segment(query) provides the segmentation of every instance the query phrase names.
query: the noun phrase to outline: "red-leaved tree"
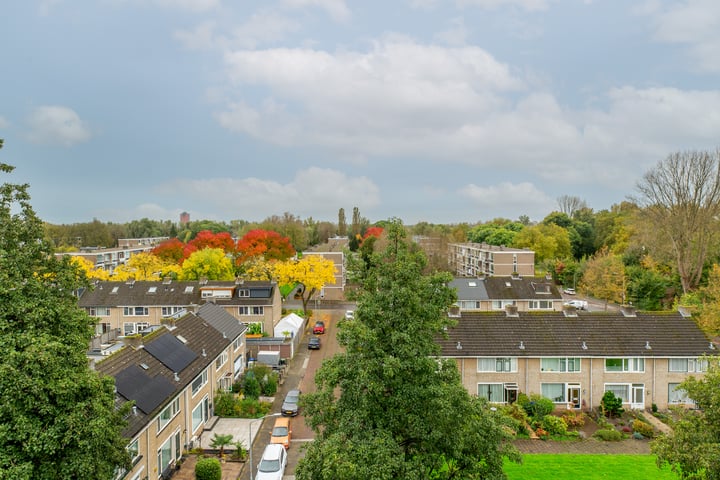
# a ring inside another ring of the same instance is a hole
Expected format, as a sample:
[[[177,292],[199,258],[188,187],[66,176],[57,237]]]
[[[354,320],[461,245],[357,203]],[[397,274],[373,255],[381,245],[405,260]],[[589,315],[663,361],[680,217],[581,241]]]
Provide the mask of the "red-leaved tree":
[[[186,257],[184,253],[185,244],[177,238],[171,238],[159,244],[150,252],[159,258],[165,263],[170,264],[181,264]]]
[[[257,229],[250,231],[241,238],[237,243],[237,250],[238,254],[237,263],[241,264],[252,258],[261,256],[266,260],[286,260],[294,255],[295,251],[288,237],[284,237],[274,231]]]

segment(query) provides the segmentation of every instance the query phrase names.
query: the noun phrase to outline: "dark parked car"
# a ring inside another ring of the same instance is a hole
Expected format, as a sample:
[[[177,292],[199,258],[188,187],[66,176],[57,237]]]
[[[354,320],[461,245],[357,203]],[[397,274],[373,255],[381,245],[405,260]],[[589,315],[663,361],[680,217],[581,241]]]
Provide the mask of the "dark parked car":
[[[325,332],[325,325],[323,321],[316,321],[316,322],[313,328],[313,334],[324,334]]]
[[[320,338],[316,336],[312,336],[308,341],[308,349],[320,349],[321,344],[320,339]]]
[[[281,412],[283,416],[297,416],[299,409],[299,404],[300,390],[291,390],[287,393],[281,408]]]

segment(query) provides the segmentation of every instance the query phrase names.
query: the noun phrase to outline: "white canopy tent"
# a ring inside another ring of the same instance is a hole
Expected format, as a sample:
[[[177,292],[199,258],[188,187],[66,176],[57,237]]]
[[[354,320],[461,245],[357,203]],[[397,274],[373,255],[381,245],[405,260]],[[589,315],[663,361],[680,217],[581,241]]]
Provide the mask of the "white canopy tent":
[[[290,335],[293,339],[300,332],[303,326],[304,322],[303,318],[294,313],[290,313],[290,314],[281,319],[278,323],[274,328],[274,337],[284,337],[286,332],[290,332]]]

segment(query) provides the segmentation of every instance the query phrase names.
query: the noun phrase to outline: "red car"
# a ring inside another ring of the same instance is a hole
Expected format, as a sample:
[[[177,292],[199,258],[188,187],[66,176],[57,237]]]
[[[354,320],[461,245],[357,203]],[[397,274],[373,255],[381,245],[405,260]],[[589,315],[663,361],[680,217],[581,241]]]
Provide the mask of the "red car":
[[[313,334],[324,334],[325,332],[325,325],[323,321],[316,321],[316,322],[313,328]]]

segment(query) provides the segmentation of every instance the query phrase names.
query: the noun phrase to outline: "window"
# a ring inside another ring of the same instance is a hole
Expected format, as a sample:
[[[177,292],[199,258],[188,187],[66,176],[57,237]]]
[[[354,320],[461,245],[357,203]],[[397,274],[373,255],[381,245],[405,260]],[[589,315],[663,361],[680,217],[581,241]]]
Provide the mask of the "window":
[[[703,372],[707,371],[708,362],[706,360],[694,358],[673,358],[668,360],[669,363],[668,368],[668,372],[677,372],[686,373]]]
[[[644,358],[607,358],[605,361],[605,372],[644,372]]]
[[[101,316],[110,316],[110,308],[108,307],[91,307],[87,309],[90,316],[100,317]]]
[[[192,396],[196,395],[201,388],[207,383],[208,379],[208,374],[206,369],[192,381]]]
[[[126,336],[136,334],[149,327],[149,324],[146,322],[128,322],[123,324],[124,335]]]
[[[530,300],[528,309],[533,310],[553,310],[553,301],[549,300]]]
[[[458,302],[459,307],[463,310],[477,310],[481,309],[481,302],[479,301],[464,300]]]
[[[180,409],[180,399],[176,398],[167,406],[162,410],[158,417],[158,433],[179,413]]]
[[[168,469],[175,459],[179,459],[182,453],[180,446],[180,433],[179,431],[175,433],[175,435],[168,438],[164,444],[158,450],[158,469],[161,476]]]
[[[163,317],[169,317],[185,309],[183,308],[185,307],[177,306],[164,306],[162,307],[161,308],[161,313]]]
[[[478,396],[486,399],[490,402],[495,403],[504,403],[504,392],[502,383],[490,383],[484,384],[480,383],[482,384],[478,384]]]
[[[517,358],[513,357],[499,358],[478,358],[478,372],[517,372]]]
[[[131,461],[133,465],[136,463],[140,455],[139,452],[139,443],[138,439],[136,439],[128,445],[127,449],[131,456]]]
[[[546,372],[580,372],[581,358],[569,358],[561,357],[559,358],[545,358],[541,359],[541,371]]]
[[[124,307],[124,311],[123,315],[126,316],[147,316],[149,315],[149,311],[148,307]]]
[[[233,345],[233,350],[236,351],[243,346],[242,337],[238,337],[238,338],[234,340]]]
[[[215,362],[215,366],[216,370],[221,368],[227,361],[228,359],[228,355],[227,351],[223,351],[216,360]]]
[[[505,310],[506,306],[511,305],[516,305],[516,301],[500,300],[493,300],[492,303],[492,309],[495,310]]]
[[[209,402],[208,397],[206,397],[192,410],[192,432],[195,433],[197,429],[201,426],[208,420],[209,416],[209,410],[208,406]]]
[[[629,403],[630,399],[630,385],[626,384],[605,384],[605,392],[609,391],[613,392],[616,397],[621,398],[623,403]]]
[[[249,289],[239,289],[238,292],[238,296],[241,297],[248,297],[250,296],[250,292]]]
[[[673,404],[693,404],[695,403],[692,399],[688,397],[687,392],[684,390],[679,388],[680,383],[668,383],[668,403]]]
[[[566,387],[564,383],[541,383],[541,392],[542,396],[551,399],[555,403],[566,403],[566,398],[565,394],[566,390]]]
[[[239,315],[245,315],[243,316],[254,315],[264,315],[264,307],[262,306],[240,306],[239,309]]]

